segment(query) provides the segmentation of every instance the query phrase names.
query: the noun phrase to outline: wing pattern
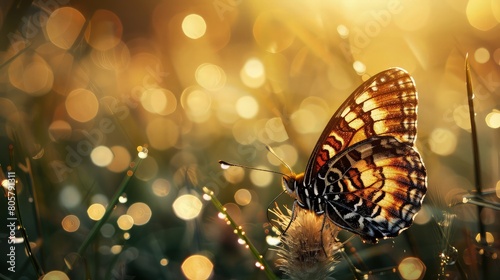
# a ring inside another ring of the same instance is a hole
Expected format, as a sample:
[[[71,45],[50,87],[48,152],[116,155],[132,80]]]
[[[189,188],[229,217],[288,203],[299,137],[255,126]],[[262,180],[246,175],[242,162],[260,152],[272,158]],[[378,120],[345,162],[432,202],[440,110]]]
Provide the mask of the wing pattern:
[[[309,183],[322,166],[338,152],[356,143],[377,135],[385,135],[394,137],[399,140],[413,146],[416,136],[417,110],[417,93],[413,79],[405,70],[398,68],[391,68],[372,77],[355,90],[347,100],[343,103],[332,117],[321,135],[307,164],[305,175],[305,183]]]
[[[411,225],[416,213],[420,210],[427,188],[425,167],[419,154],[414,147],[417,130],[417,93],[413,79],[405,70],[398,68],[391,68],[372,77],[355,90],[330,119],[319,139],[313,151],[303,174],[294,175],[284,178],[285,189],[296,199],[299,206],[313,211],[318,215],[324,214],[339,226],[359,235],[363,240],[374,243],[381,238],[394,237]]]
[[[419,154],[410,146],[392,137],[375,137],[362,141],[341,152],[321,168],[317,178],[315,188],[324,190],[322,197],[325,202],[326,214],[334,222],[341,227],[358,234],[363,240],[374,243],[380,238],[394,237],[411,225],[415,214],[420,210],[422,201],[426,191],[426,172]]]

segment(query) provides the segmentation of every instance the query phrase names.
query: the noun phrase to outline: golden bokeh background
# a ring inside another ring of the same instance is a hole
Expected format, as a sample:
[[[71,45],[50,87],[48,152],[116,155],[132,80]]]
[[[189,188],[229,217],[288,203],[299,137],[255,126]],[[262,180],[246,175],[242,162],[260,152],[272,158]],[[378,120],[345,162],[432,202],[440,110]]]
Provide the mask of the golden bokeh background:
[[[280,175],[239,168],[220,169],[219,159],[268,170],[283,171],[281,162],[264,148],[267,144],[296,172],[302,172],[318,137],[334,111],[363,80],[389,67],[403,67],[414,77],[420,96],[417,146],[427,167],[429,191],[414,226],[399,237],[376,245],[363,244],[356,237],[344,245],[355,266],[373,279],[436,279],[441,275],[487,279],[499,273],[500,225],[500,5],[497,0],[421,1],[389,0],[273,1],[213,0],[191,1],[83,1],[79,0],[19,1],[6,0],[0,4],[0,179],[6,179],[7,167],[16,172],[19,207],[35,255],[49,279],[84,279],[87,264],[94,279],[261,279],[265,277],[248,252],[210,203],[202,198],[202,186],[210,188],[271,264],[277,257],[271,246],[276,241],[267,220],[267,208],[282,190]],[[465,58],[468,54],[472,74],[483,196],[475,197],[474,163],[465,79]],[[137,154],[143,159],[112,213],[85,254],[86,263],[75,253],[96,222],[101,220],[122,179],[133,174],[127,169]],[[17,273],[0,272],[11,279],[32,279],[37,275],[21,246],[17,244]],[[354,279],[347,261],[341,259],[333,276],[339,279]],[[68,258],[78,264],[69,272],[64,269]],[[278,202],[291,205],[292,200],[280,195]],[[341,241],[347,240],[350,234],[340,233]],[[8,145],[13,145],[13,158]]]

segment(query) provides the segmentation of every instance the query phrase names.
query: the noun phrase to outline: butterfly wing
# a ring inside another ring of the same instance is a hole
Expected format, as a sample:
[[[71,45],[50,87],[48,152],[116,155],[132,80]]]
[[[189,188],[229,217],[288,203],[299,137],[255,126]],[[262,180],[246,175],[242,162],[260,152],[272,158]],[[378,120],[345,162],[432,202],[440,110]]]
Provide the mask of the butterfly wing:
[[[370,139],[359,142],[337,154],[319,170],[317,184],[324,184],[324,197],[326,201],[326,213],[331,220],[341,227],[357,234],[364,240],[375,244],[379,238],[394,237],[411,225],[415,214],[419,211],[426,192],[426,171],[420,156],[413,147],[392,137],[383,137],[375,136]]]
[[[322,166],[341,151],[354,144],[373,136],[382,135],[391,136],[413,147],[416,135],[417,109],[417,94],[414,81],[405,70],[398,68],[390,68],[370,78],[354,91],[348,99],[343,103],[332,117],[321,135],[308,162],[304,176],[304,185],[309,186]]]

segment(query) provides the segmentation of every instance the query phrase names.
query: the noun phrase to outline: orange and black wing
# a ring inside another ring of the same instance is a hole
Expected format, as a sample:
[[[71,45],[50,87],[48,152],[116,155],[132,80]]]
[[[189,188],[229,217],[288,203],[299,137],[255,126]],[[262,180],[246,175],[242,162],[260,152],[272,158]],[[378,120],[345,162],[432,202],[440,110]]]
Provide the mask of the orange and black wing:
[[[417,108],[417,93],[413,79],[405,70],[398,68],[390,68],[370,78],[354,91],[351,95],[338,109],[327,124],[314,149],[308,162],[304,175],[304,185],[309,185],[323,165],[341,151],[359,142],[374,136],[391,136],[404,143],[413,146],[416,136]]]
[[[426,171],[420,155],[413,147],[390,136],[375,136],[357,143],[340,152],[330,161],[319,170],[315,185],[324,187],[324,196],[326,203],[326,214],[334,223],[343,228],[359,235],[365,242],[376,243],[378,239],[396,236],[411,225],[415,215],[420,209],[427,189],[426,184]]]

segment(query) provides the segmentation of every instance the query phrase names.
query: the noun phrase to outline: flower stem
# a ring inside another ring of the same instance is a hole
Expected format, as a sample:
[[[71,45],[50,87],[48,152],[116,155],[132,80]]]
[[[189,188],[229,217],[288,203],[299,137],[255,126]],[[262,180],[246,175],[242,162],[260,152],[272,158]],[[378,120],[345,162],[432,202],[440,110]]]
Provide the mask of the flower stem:
[[[206,187],[202,187],[205,194],[209,196],[211,201],[216,208],[223,214],[225,219],[228,223],[233,228],[235,233],[239,236],[239,238],[243,240],[250,250],[252,254],[259,264],[261,269],[265,272],[268,279],[279,279],[274,273],[263,257],[251,242],[243,230],[241,226],[238,226],[227,212],[226,209],[216,197],[212,191]]]
[[[90,232],[78,250],[77,253],[81,258],[85,252],[87,248],[92,242],[97,234],[105,223],[106,223],[115,207],[118,202],[119,198],[125,191],[131,178],[135,172],[142,161],[142,159],[136,156],[136,159],[131,163],[126,175],[123,179],[117,191],[112,198],[102,218],[96,223],[94,225]],[[67,268],[72,269],[67,266],[65,270],[67,270]]]
[[[14,188],[13,188],[15,204],[17,206],[15,209],[16,218],[18,223],[18,228],[20,231],[23,238],[23,244],[24,242],[26,252],[37,275],[39,277],[43,276],[44,272],[40,264],[33,253],[31,247],[28,237],[26,229],[23,223],[18,196],[17,188],[16,184],[16,180],[14,178]],[[10,144],[9,149],[10,160],[13,167],[14,165],[14,146]]]

